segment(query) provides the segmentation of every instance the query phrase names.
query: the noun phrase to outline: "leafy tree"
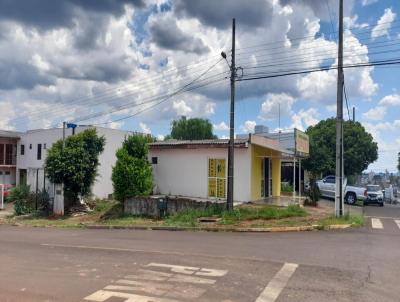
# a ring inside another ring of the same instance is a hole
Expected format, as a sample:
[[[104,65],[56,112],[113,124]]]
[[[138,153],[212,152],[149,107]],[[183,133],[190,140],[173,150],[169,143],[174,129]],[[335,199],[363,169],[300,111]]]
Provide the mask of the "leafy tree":
[[[310,157],[304,161],[304,167],[315,175],[321,174],[325,175],[334,174],[336,165],[335,161],[336,157],[336,118],[331,118],[326,120],[320,121],[317,125],[309,127],[306,132],[309,136],[310,140]],[[364,127],[359,122],[345,121],[344,124],[344,169],[345,175],[354,175],[359,174],[367,168],[369,164],[375,161],[378,157],[378,148],[377,143],[373,141],[372,135],[365,131]]]
[[[148,143],[154,140],[150,137],[135,135],[127,137],[125,140],[122,147],[116,152],[117,160],[116,165],[113,167],[112,178],[114,189],[114,196],[117,200],[122,201],[131,196],[142,196],[149,195],[153,190],[152,168],[148,160]]]
[[[67,197],[71,198],[72,203],[77,201],[79,195],[86,196],[91,193],[91,188],[97,175],[97,168],[99,164],[98,156],[104,151],[105,139],[103,136],[99,137],[95,129],[88,129],[80,133],[66,138],[64,149],[62,140],[57,141],[48,151],[45,165],[47,174],[50,180],[54,183],[64,183],[64,191]]]
[[[172,125],[171,134],[164,139],[170,138],[180,140],[192,140],[211,139],[215,139],[218,137],[213,134],[213,127],[211,123],[207,119],[195,118],[188,119],[185,117],[181,117],[181,119],[172,121]]]
[[[400,173],[400,151],[398,154],[398,163],[397,168]]]

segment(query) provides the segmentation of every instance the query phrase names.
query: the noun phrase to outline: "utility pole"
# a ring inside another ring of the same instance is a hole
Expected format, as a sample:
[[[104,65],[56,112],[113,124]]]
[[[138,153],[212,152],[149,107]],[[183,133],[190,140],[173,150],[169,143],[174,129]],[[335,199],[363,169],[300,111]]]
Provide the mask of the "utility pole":
[[[235,97],[235,79],[236,75],[235,58],[235,18],[233,18],[232,23],[232,52],[231,63],[230,70],[231,68],[230,85],[231,90],[230,103],[230,134],[228,154],[228,174],[227,197],[227,211],[233,210],[233,199],[234,193],[233,195],[234,185],[234,113],[235,105],[234,107]]]
[[[343,216],[344,203],[343,188],[344,175],[343,144],[343,92],[344,86],[343,63],[343,0],[339,0],[339,28],[338,63],[337,86],[337,107],[336,130],[336,175],[335,198],[335,214],[337,218]]]
[[[353,122],[355,122],[355,106],[353,106]]]
[[[64,120],[63,125],[63,139],[62,137],[63,148],[64,150],[65,144],[65,133],[66,127],[66,123]]]

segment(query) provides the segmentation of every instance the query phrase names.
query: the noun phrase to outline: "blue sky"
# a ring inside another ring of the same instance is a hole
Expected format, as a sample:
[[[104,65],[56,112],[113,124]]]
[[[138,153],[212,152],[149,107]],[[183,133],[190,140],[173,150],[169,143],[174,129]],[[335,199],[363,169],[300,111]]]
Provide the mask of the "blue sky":
[[[161,1],[128,0],[117,2],[100,1],[96,7],[82,1],[63,0],[56,6],[45,0],[30,9],[30,14],[25,15],[20,8],[24,1],[0,1],[0,72],[6,80],[0,85],[0,107],[7,114],[0,123],[0,128],[21,130],[59,125],[62,120],[72,121],[83,119],[80,123],[95,124],[129,130],[150,132],[160,138],[169,133],[171,120],[182,116],[208,118],[215,126],[215,134],[226,138],[229,118],[229,80],[224,78],[228,68],[225,61],[218,62],[220,51],[230,51],[230,23],[233,16],[237,17],[237,30],[238,66],[244,67],[244,77],[256,71],[265,73],[322,66],[335,63],[337,34],[331,30],[337,28],[337,1],[255,0],[251,3],[239,0],[205,1],[194,2],[182,0]],[[242,82],[237,83],[236,98],[236,133],[251,132],[255,124],[264,124],[273,131],[278,128],[278,103],[281,109],[280,128],[287,129],[296,127],[304,130],[320,120],[335,116],[336,86],[336,72],[332,70],[312,74]],[[379,160],[368,168],[378,171],[395,171],[397,153],[400,149],[400,93],[398,89],[399,65],[387,67],[345,69],[345,79],[350,109],[356,106],[356,117],[374,137],[379,147]],[[345,64],[355,64],[400,57],[400,2],[395,0],[354,0],[345,2]],[[211,85],[184,93],[179,93],[158,104],[162,97],[175,92],[192,81]],[[213,68],[198,80],[194,81],[199,75],[215,64]]]

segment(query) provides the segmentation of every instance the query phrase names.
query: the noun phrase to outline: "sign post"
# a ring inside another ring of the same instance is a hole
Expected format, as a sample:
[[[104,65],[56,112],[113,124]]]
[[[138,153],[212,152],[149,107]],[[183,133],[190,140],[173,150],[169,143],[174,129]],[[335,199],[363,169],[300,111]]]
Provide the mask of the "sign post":
[[[0,198],[1,202],[0,204],[0,208],[1,210],[4,209],[4,184],[0,184],[0,194],[1,192]]]

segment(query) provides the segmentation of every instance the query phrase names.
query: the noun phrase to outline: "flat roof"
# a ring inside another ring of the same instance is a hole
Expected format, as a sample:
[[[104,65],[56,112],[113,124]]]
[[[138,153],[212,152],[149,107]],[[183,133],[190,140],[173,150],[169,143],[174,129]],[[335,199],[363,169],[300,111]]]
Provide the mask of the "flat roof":
[[[208,147],[225,147],[229,144],[229,139],[217,139],[195,140],[180,140],[170,139],[170,140],[154,142],[149,144],[150,149],[165,149],[180,148],[184,149],[185,148],[190,149]],[[240,138],[241,139],[235,139],[234,143],[236,147],[247,147],[246,143],[250,142],[248,138],[244,139]]]
[[[22,133],[16,131],[0,130],[0,137],[3,138],[14,138],[19,139]]]

